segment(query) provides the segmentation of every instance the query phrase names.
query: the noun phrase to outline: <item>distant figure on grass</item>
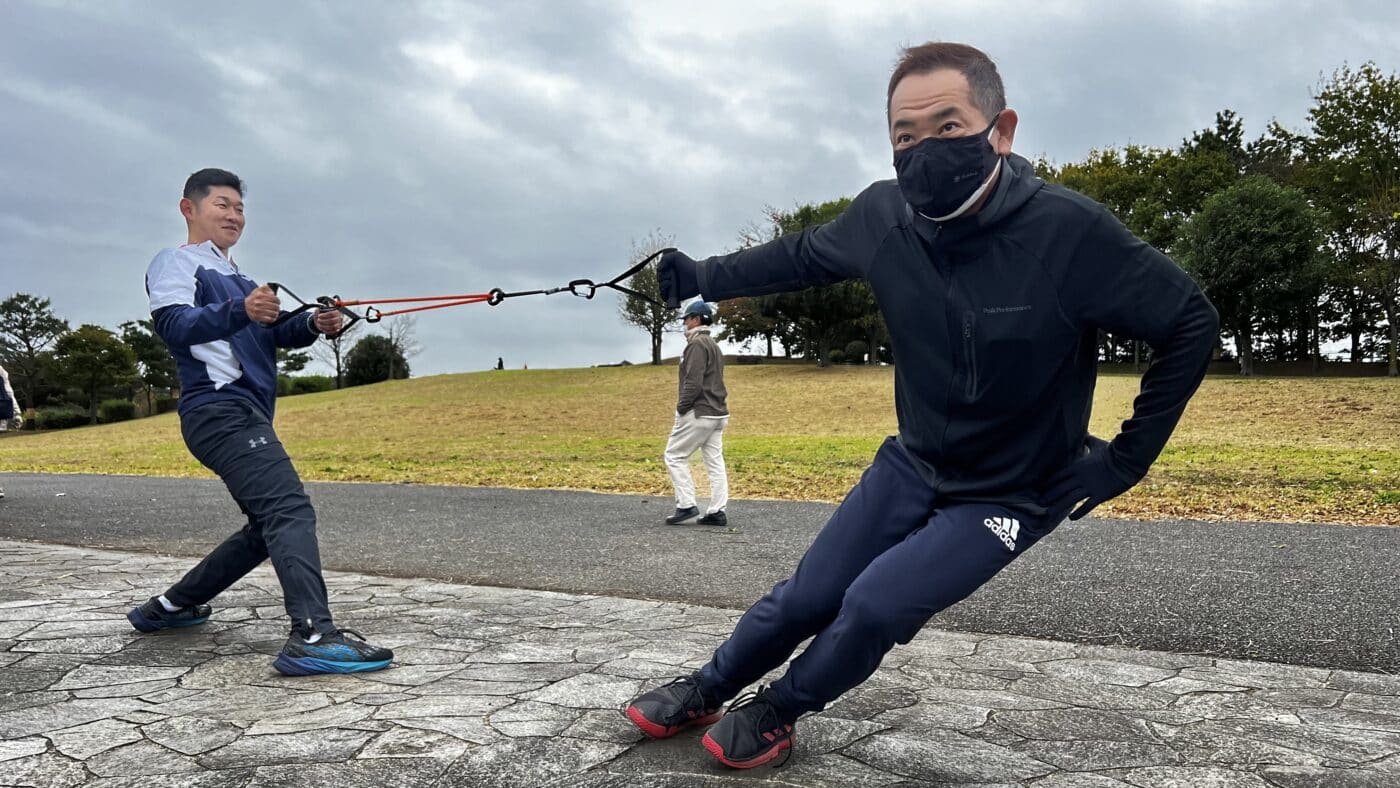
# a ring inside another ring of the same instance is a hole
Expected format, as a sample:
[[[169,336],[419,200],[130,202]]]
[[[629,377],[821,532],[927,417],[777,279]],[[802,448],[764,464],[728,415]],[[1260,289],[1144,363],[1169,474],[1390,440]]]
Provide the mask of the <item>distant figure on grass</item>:
[[[789,577],[756,603],[702,670],[638,697],[627,709],[628,717],[651,736],[671,736],[685,726],[715,722],[702,743],[719,761],[736,768],[768,762],[790,746],[799,715],[819,710],[871,676],[892,646],[909,641],[934,614],[966,597],[1051,531],[1067,516],[1075,520],[1138,483],[1161,451],[1204,375],[1217,336],[1218,314],[1189,276],[1168,258],[1134,236],[1099,203],[1036,177],[1029,162],[1010,151],[1019,116],[1006,106],[1002,81],[993,62],[983,52],[962,44],[935,42],[906,49],[887,87],[888,131],[897,178],[869,185],[834,221],[750,249],[697,262],[677,251],[663,256],[657,269],[663,296],[672,305],[697,294],[712,300],[790,291],[857,278],[869,281],[888,328],[896,361],[895,398],[900,431],[884,445]],[[1131,416],[1110,443],[1088,435],[1100,331],[1147,341],[1154,351]],[[806,638],[814,639],[777,682],[732,704],[721,720],[721,705],[785,661]]]
[[[723,432],[728,423],[727,394],[723,377],[723,356],[709,329],[714,319],[714,309],[703,301],[695,301],[686,307],[682,316],[687,343],[679,365],[679,391],[675,421],[664,455],[675,493],[676,511],[664,521],[669,525],[679,525],[697,519],[700,525],[727,526],[728,481],[722,450]],[[710,501],[705,515],[701,517],[697,505],[695,485],[688,462],[697,449],[702,453],[710,485]]]
[[[158,253],[147,270],[146,283],[154,325],[177,362],[182,392],[178,407],[184,441],[193,455],[223,480],[248,522],[164,593],[131,610],[127,617],[140,632],[202,624],[210,617],[209,601],[270,557],[278,576],[292,633],[272,666],[287,675],[358,672],[386,668],[393,652],[367,644],[357,632],[336,628],[330,613],[317,542],[315,513],[301,481],[272,426],[276,392],[276,349],[309,347],[322,334],[335,334],[343,324],[340,312],[319,310],[275,327],[268,327],[283,313],[274,290],[245,276],[229,255],[245,226],[242,181],[231,172],[208,168],[189,176],[179,205],[188,227],[188,243]]]
[[[498,357],[495,368],[496,370],[500,371],[505,369],[503,359],[502,357]]]
[[[23,425],[22,411],[10,383],[7,371],[0,365],[0,390],[0,413],[0,432],[10,430],[19,430]],[[4,499],[4,489],[0,486],[0,499]]]

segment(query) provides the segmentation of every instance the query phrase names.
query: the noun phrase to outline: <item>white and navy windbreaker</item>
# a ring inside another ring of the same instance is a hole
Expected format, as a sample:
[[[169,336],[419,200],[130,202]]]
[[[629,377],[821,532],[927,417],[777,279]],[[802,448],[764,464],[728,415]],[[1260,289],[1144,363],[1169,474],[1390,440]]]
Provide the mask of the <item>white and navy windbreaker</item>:
[[[6,421],[20,415],[22,411],[11,386],[7,372],[4,368],[0,366],[0,421]]]
[[[161,250],[147,267],[146,284],[155,331],[166,343],[176,361],[182,390],[177,411],[182,414],[211,401],[241,396],[272,420],[276,394],[276,348],[302,348],[313,344],[319,335],[312,324],[312,315],[271,328],[251,321],[244,308],[243,299],[258,286],[211,242]]]

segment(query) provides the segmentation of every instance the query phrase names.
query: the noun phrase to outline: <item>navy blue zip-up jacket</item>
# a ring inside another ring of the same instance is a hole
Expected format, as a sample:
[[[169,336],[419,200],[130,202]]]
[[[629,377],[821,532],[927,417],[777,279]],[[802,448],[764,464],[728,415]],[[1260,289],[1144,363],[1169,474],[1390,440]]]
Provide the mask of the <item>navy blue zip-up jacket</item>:
[[[856,278],[868,279],[888,327],[895,359],[895,393],[900,442],[933,486],[951,499],[1012,501],[1034,508],[1039,485],[1084,452],[1097,369],[1098,330],[1146,341],[1154,351],[1132,414],[1110,446],[1111,465],[1128,486],[1140,480],[1163,448],[1203,376],[1217,338],[1218,315],[1194,281],[1165,255],[1135,237],[1103,206],[1071,190],[1042,182],[1024,158],[1007,156],[994,193],[976,215],[937,224],[912,212],[894,180],[873,183],[834,221],[746,250],[698,261],[697,276],[703,298],[710,301],[795,290]]]

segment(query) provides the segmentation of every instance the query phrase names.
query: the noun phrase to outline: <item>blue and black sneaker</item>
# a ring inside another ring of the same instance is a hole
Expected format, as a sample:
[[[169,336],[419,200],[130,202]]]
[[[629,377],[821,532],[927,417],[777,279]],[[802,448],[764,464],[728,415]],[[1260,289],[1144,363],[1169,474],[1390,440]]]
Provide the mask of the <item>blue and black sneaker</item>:
[[[156,596],[128,612],[127,617],[133,627],[139,631],[147,633],[169,628],[182,628],[195,626],[205,623],[211,615],[212,609],[206,604],[187,606],[173,612],[167,611]]]
[[[298,676],[321,674],[341,674],[380,670],[389,666],[393,658],[393,651],[371,645],[357,632],[347,629],[339,629],[331,633],[322,635],[315,643],[308,642],[301,632],[294,631],[273,664],[274,668],[285,675]],[[354,639],[346,638],[350,634]]]

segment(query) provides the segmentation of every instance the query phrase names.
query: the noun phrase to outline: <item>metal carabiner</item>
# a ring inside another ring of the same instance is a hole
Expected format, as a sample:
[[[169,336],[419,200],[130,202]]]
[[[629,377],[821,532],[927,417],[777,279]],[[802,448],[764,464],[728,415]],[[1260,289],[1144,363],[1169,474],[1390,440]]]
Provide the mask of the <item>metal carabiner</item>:
[[[342,300],[338,294],[333,296],[323,296],[316,299],[323,309],[330,309],[340,312],[346,319],[343,323],[341,329],[333,334],[324,334],[327,339],[336,339],[350,330],[353,325],[364,318],[347,307],[340,304]]]

